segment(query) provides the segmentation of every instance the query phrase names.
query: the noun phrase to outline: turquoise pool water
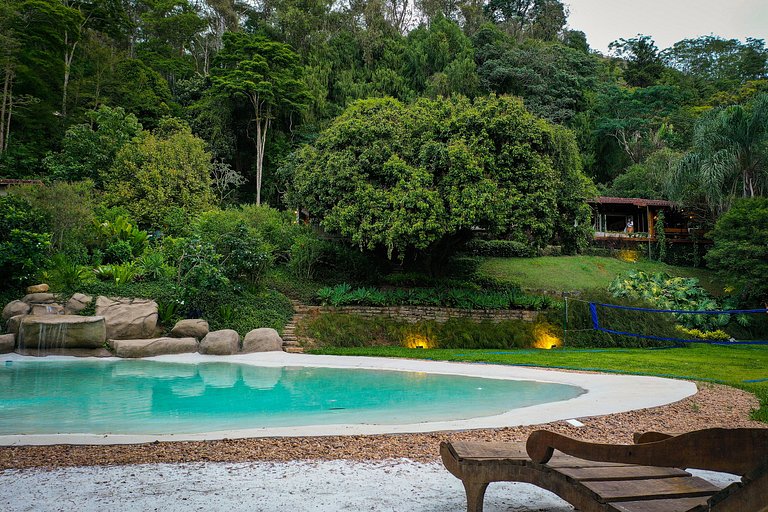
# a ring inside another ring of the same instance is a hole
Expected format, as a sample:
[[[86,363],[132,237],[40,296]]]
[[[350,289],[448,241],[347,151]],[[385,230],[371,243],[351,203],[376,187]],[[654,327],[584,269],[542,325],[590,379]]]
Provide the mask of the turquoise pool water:
[[[54,434],[58,433],[141,434],[197,433],[230,430],[334,424],[403,424],[464,419],[501,414],[512,409],[573,398],[585,392],[582,388],[559,384],[489,379],[396,371],[381,371],[308,367],[265,367],[228,363],[208,363],[188,364],[133,360],[91,361],[8,361],[0,365],[0,434]]]

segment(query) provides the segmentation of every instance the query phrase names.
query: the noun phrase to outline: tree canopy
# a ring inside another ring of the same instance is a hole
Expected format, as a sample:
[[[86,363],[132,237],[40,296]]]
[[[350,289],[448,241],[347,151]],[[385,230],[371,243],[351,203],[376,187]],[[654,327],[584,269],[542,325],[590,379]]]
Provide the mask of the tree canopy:
[[[482,228],[514,240],[540,246],[552,240],[559,213],[572,227],[577,217],[586,224],[581,207],[589,190],[589,183],[574,163],[579,157],[572,135],[530,114],[519,100],[508,97],[486,96],[471,100],[459,97],[434,100],[422,99],[409,106],[391,98],[359,101],[350,106],[313,144],[301,150],[293,161],[294,191],[290,199],[296,207],[303,208],[329,232],[340,234],[362,248],[386,250],[388,255],[402,260],[440,249],[467,234],[474,228]],[[573,198],[580,197],[576,205],[558,205],[558,196],[566,181]],[[562,234],[578,239],[582,235]]]

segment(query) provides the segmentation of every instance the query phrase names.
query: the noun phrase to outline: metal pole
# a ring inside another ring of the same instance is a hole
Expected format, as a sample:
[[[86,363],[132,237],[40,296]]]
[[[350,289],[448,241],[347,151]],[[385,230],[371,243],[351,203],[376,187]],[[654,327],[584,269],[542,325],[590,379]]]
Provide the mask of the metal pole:
[[[564,310],[564,316],[563,327],[564,331],[563,344],[565,346],[567,335],[568,310],[568,295],[564,294],[565,303]]]

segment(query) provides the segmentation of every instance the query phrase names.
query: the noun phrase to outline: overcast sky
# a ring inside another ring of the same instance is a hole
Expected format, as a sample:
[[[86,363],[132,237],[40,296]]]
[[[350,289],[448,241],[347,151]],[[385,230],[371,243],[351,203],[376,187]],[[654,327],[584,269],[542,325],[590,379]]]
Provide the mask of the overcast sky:
[[[570,7],[569,28],[585,32],[591,48],[606,53],[609,43],[620,38],[630,38],[640,34],[651,35],[659,48],[664,49],[683,39],[713,34],[726,38],[736,38],[743,41],[747,37],[754,37],[768,40],[768,0],[563,0]]]

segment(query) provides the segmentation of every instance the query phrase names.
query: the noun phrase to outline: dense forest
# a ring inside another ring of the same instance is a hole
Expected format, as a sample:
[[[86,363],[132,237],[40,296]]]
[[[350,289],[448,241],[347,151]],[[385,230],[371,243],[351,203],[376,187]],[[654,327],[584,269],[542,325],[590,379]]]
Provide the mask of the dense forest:
[[[590,49],[584,32],[568,29],[568,8],[559,0],[348,0],[4,0],[0,5],[0,179],[37,179],[62,186],[18,194],[14,204],[23,213],[23,200],[46,210],[49,239],[23,239],[4,233],[6,247],[46,243],[78,264],[129,261],[132,248],[85,241],[72,233],[96,219],[156,233],[189,236],[189,225],[200,227],[200,213],[248,202],[288,211],[302,210],[361,249],[379,250],[402,260],[417,252],[452,244],[451,236],[478,224],[503,238],[540,247],[555,242],[569,252],[582,250],[589,236],[587,197],[597,195],[669,199],[686,206],[702,229],[710,230],[737,200],[763,197],[768,191],[768,51],[762,39],[735,40],[709,35],[658,48],[651,35],[618,35],[607,56]],[[6,250],[6,268],[36,268],[42,265]],[[762,221],[763,202],[732,221],[738,226]]]

